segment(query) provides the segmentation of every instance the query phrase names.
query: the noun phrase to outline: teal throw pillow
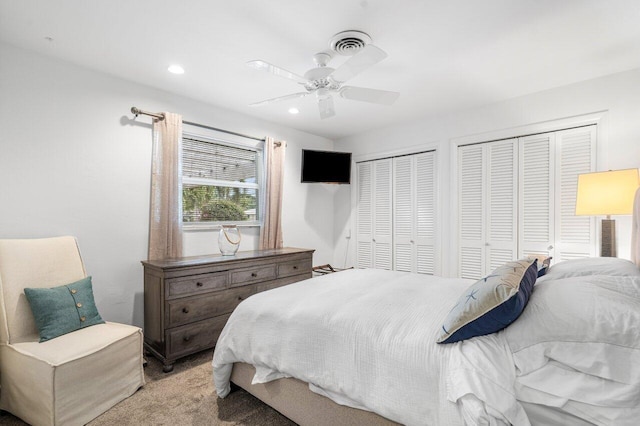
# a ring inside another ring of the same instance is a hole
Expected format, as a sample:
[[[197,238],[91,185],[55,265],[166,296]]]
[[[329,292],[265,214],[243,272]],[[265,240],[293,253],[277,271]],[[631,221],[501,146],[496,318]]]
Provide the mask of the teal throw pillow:
[[[41,343],[76,330],[98,324],[104,323],[96,307],[92,288],[91,277],[87,277],[74,283],[52,288],[25,288],[24,292],[29,303],[39,332]]]

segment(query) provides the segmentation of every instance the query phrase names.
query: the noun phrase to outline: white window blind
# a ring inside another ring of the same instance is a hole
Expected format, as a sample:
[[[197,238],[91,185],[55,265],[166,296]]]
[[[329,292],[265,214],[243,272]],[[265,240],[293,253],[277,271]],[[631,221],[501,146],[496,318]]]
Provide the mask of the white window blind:
[[[218,141],[188,136],[183,136],[182,156],[183,210],[183,223],[244,223],[257,222],[260,218],[260,198],[262,191],[261,167],[262,153],[260,149],[233,145]]]

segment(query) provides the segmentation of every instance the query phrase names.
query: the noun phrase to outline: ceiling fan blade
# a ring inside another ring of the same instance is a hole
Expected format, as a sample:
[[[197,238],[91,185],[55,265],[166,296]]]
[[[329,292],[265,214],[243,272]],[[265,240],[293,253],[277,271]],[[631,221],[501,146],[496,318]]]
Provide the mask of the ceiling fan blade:
[[[343,86],[340,91],[340,95],[344,98],[353,100],[386,105],[391,105],[396,101],[400,94],[401,93],[395,92],[350,86]]]
[[[290,99],[293,99],[306,96],[310,93],[308,92],[299,92],[292,94],[283,96],[269,99],[254,103],[253,103],[248,106],[260,106],[273,103]]]
[[[303,84],[308,82],[308,80],[301,76],[276,66],[264,61],[260,60],[255,60],[245,63],[249,66],[253,68],[261,71],[265,71],[275,75],[295,81]]]
[[[346,81],[373,65],[383,60],[387,55],[383,50],[373,45],[367,45],[361,50],[341,65],[330,75],[335,81],[342,82]]]
[[[319,98],[318,101],[319,110],[321,119],[329,118],[334,116],[335,114],[333,99],[331,96],[326,96],[328,97]]]

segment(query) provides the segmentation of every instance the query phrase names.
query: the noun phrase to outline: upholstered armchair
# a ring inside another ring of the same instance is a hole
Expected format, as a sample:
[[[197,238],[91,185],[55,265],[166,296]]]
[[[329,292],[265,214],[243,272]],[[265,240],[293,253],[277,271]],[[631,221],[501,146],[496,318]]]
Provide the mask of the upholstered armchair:
[[[0,409],[8,411],[33,425],[83,425],[131,395],[144,384],[142,348],[143,338],[141,329],[133,326],[109,322],[85,327],[41,343],[37,326],[23,288],[50,288],[72,283],[87,277],[75,237],[57,237],[42,239],[20,240],[0,240]]]

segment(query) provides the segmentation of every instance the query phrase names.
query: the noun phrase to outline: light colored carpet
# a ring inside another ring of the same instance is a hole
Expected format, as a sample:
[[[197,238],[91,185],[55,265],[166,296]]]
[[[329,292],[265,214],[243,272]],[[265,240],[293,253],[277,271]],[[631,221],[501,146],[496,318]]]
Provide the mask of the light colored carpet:
[[[162,373],[162,364],[152,357],[148,357],[148,364],[145,370],[146,385],[130,397],[89,423],[90,426],[120,425],[167,425],[176,426],[191,425],[196,426],[219,425],[266,426],[294,426],[295,424],[242,389],[237,389],[224,399],[218,398],[215,394],[212,381],[212,369],[211,362],[213,350],[200,352],[176,362],[173,373]],[[8,413],[3,413],[0,417],[0,425],[26,425],[21,420]]]

